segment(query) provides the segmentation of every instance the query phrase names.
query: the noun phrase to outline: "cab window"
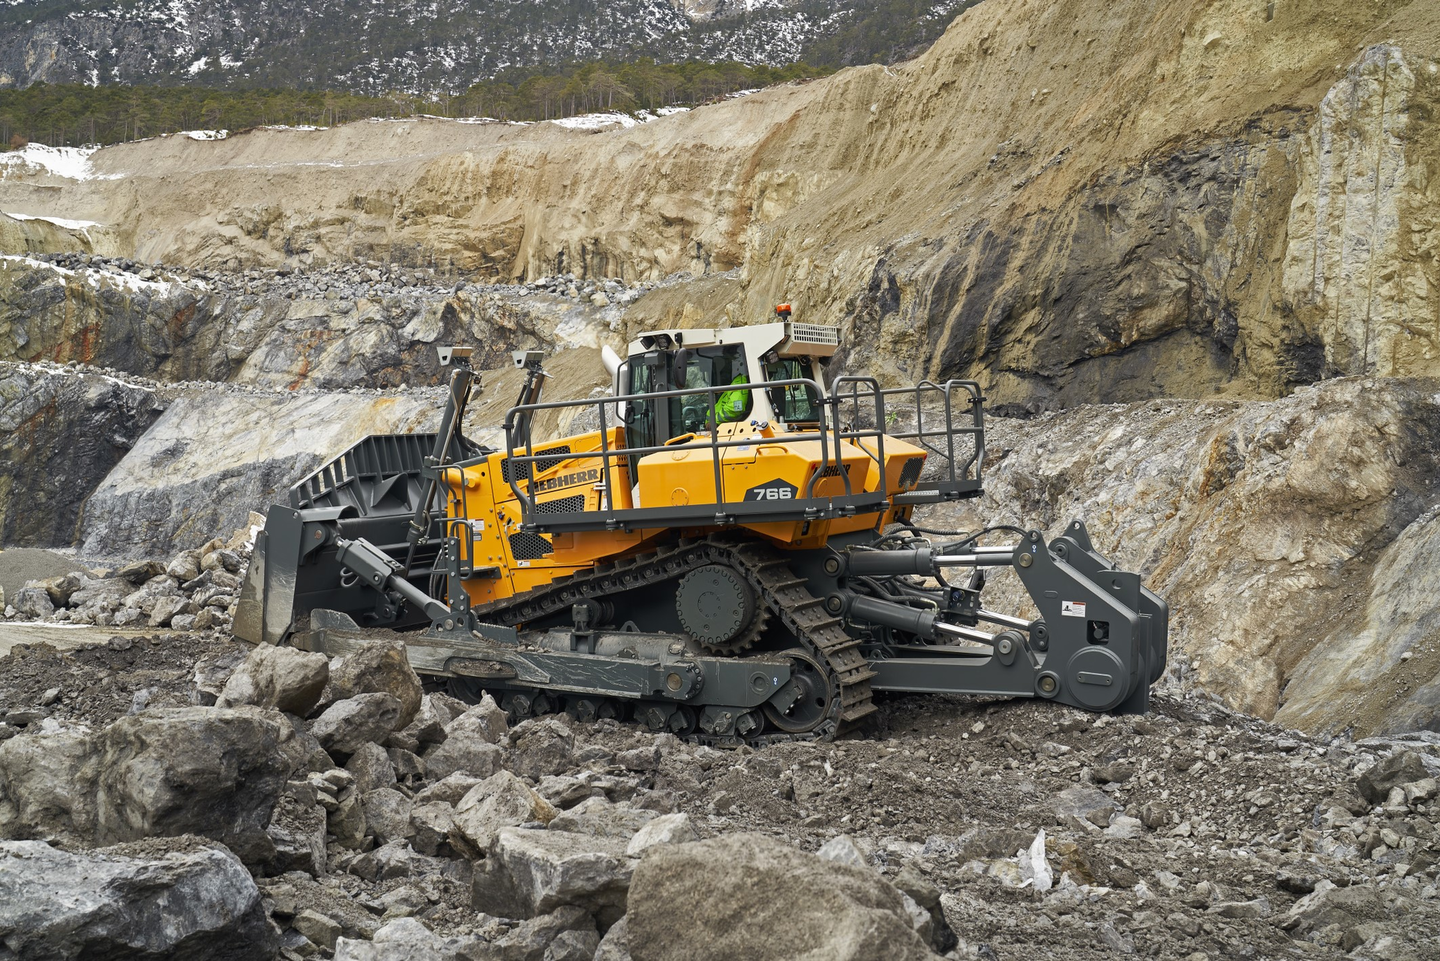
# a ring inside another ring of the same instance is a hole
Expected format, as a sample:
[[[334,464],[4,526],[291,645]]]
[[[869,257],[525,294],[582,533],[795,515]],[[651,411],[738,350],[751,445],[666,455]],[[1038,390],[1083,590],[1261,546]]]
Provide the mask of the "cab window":
[[[771,402],[777,417],[789,424],[819,421],[820,398],[811,385],[797,384],[769,388]],[[812,360],[808,357],[794,358],[780,358],[765,365],[766,379],[770,382],[804,378],[814,380]]]

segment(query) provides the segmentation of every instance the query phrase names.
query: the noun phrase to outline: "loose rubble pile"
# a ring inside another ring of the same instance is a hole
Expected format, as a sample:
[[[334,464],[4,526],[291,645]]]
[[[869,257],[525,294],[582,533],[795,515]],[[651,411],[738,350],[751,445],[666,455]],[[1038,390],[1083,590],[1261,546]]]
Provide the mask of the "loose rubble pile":
[[[656,287],[688,279],[688,275],[630,284],[615,278],[578,278],[573,272],[553,275],[522,283],[487,283],[445,268],[366,261],[242,270],[238,271],[192,269],[182,266],[139,262],[132,259],[71,251],[31,254],[31,258],[66,270],[93,271],[115,275],[128,275],[143,282],[194,285],[229,293],[278,295],[290,299],[359,300],[399,296],[441,298],[464,291],[474,294],[491,292],[517,297],[541,293],[583,302],[598,307],[628,305]]]
[[[220,635],[163,634],[62,656],[45,646],[16,649],[0,661],[0,939],[19,957],[77,957],[148,952],[176,957],[392,959],[861,958],[1185,957],[1431,958],[1440,939],[1440,738],[1424,734],[1402,741],[1316,741],[1225,710],[1203,697],[1160,694],[1155,712],[1144,718],[1093,716],[1048,704],[915,696],[884,702],[880,728],[865,738],[724,752],[606,720],[585,725],[562,713],[513,724],[489,697],[472,706],[421,684],[396,641],[376,640],[339,659],[288,648],[247,648]],[[65,909],[38,908],[35,892]]]
[[[250,525],[233,533],[228,539],[215,538],[197,549],[182,551],[168,562],[138,561],[115,569],[99,568],[28,582],[7,601],[0,595],[4,618],[120,628],[170,628],[177,631],[228,630],[239,598],[242,576],[253,548],[254,540],[265,519],[252,512]]]

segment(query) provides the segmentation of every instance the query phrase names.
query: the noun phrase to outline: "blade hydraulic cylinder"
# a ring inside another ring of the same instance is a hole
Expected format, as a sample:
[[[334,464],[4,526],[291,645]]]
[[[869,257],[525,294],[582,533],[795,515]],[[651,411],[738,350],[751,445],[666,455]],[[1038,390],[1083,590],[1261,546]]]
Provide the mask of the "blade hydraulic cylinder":
[[[451,612],[443,602],[429,596],[405,579],[405,572],[401,565],[373,544],[363,539],[338,538],[336,544],[338,562],[371,588],[381,593],[393,592],[400,595],[407,603],[424,612],[433,620],[438,620]]]

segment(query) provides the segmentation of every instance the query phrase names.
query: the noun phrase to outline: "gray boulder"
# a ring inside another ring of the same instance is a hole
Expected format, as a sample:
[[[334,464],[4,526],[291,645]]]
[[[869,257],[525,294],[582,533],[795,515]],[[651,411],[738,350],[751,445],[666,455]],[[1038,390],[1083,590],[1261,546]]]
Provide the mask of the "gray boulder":
[[[248,861],[266,856],[270,846],[264,832],[290,771],[283,749],[294,732],[277,712],[250,707],[228,709],[192,707],[147,712],[123,718],[99,733],[25,734],[0,743],[0,835],[15,837],[61,837],[95,845],[195,833],[222,842]]]
[[[84,959],[162,957],[176,961],[247,961],[275,956],[277,945],[254,881],[235,856],[223,848],[184,837],[159,845],[155,841],[82,853],[62,852],[41,841],[0,841],[0,927],[9,958]]]
[[[573,735],[568,725],[559,717],[548,717],[525,722],[511,733],[512,748],[506,766],[514,772],[537,781],[546,776],[564,773],[572,766]]]
[[[1364,798],[1373,805],[1384,802],[1392,789],[1426,779],[1429,775],[1421,755],[1411,750],[1398,750],[1379,761],[1357,779],[1357,787]]]
[[[266,644],[254,648],[226,682],[217,702],[221,707],[248,704],[277,708],[285,713],[307,716],[316,706],[329,678],[329,660],[322,654]]]
[[[446,737],[466,737],[497,745],[503,740],[508,732],[508,726],[504,712],[489,694],[485,694],[479,703],[453,718],[445,727]]]
[[[602,797],[590,797],[571,809],[561,812],[550,822],[549,827],[554,830],[604,837],[623,838],[627,841],[657,816],[655,812],[638,809],[625,804],[615,804]]]
[[[485,779],[500,770],[504,761],[504,750],[497,745],[465,735],[459,735],[448,738],[423,757],[429,777],[442,779],[457,774]]]
[[[10,599],[10,604],[23,617],[39,619],[47,617],[54,613],[55,607],[49,594],[43,587],[24,587],[15,593],[14,597]]]
[[[406,840],[413,832],[410,822],[413,805],[411,801],[398,791],[386,787],[364,793],[361,798],[367,830],[375,836],[378,843],[385,844],[395,840]]]
[[[373,742],[368,742],[359,746],[345,766],[345,770],[354,776],[356,790],[362,794],[374,790],[393,787],[397,780],[395,769],[388,752],[383,748]]]
[[[687,815],[683,813],[673,813],[660,816],[644,825],[629,842],[626,849],[626,854],[631,857],[641,857],[649,848],[662,844],[682,844],[699,840],[699,836]]]
[[[501,771],[476,786],[458,803],[453,820],[455,829],[451,838],[452,844],[457,844],[471,856],[480,856],[491,847],[501,829],[534,822],[549,823],[556,815],[555,809],[521,780],[509,772]]]
[[[547,830],[503,828],[498,832],[494,847],[495,855],[511,877],[524,917],[536,917],[566,905],[577,906],[612,922],[624,914],[626,896],[635,862],[625,855],[625,842],[618,839]]]
[[[928,959],[937,957],[915,930],[902,893],[872,870],[827,861],[760,835],[736,834],[691,844],[651,847],[636,869],[629,889],[626,940],[635,961],[663,961],[769,957],[845,959]]]
[[[389,922],[375,933],[373,941],[361,941],[342,937],[338,939],[335,949],[335,961],[455,961],[488,956],[477,951],[484,946],[478,938],[443,938],[433,933],[420,922],[412,918],[401,918]]]
[[[325,702],[331,702],[367,694],[387,694],[395,698],[400,704],[399,719],[392,730],[402,729],[414,719],[421,707],[423,688],[418,676],[410,666],[403,643],[398,640],[375,639],[365,642],[355,650],[340,657],[331,664],[328,688],[325,693]]]
[[[364,744],[383,740],[398,726],[402,709],[398,699],[388,693],[365,693],[332,703],[311,725],[310,732],[327,751],[343,754],[352,754]]]

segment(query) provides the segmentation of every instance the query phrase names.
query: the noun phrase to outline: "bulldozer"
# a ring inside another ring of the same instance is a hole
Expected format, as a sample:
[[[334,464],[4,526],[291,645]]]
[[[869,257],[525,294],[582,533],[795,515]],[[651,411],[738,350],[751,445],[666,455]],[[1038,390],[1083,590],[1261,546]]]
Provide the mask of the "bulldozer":
[[[466,347],[439,348],[449,390],[436,433],[369,436],[293,486],[286,503],[271,505],[245,577],[233,629],[240,639],[340,655],[373,637],[399,637],[418,675],[471,702],[491,693],[513,719],[563,711],[580,720],[615,718],[719,746],[833,738],[866,725],[883,691],[1040,698],[1095,712],[1143,713],[1166,664],[1168,612],[1165,602],[1095,549],[1082,520],[1055,536],[1006,525],[964,533],[923,528],[912,520],[916,508],[980,496],[985,455],[984,399],[978,382],[960,379],[887,389],[871,376],[824,373],[840,346],[839,328],[795,321],[784,304],[772,322],[718,329],[663,329],[636,338],[625,356],[602,351],[614,390],[604,397],[548,402],[542,352],[515,352],[524,385],[504,419],[502,448],[480,447],[462,432],[466,406],[480,379]],[[1030,598],[1023,615],[989,610],[981,600],[986,580],[1011,570]],[[546,418],[575,425],[572,436],[537,438],[537,425]]]

